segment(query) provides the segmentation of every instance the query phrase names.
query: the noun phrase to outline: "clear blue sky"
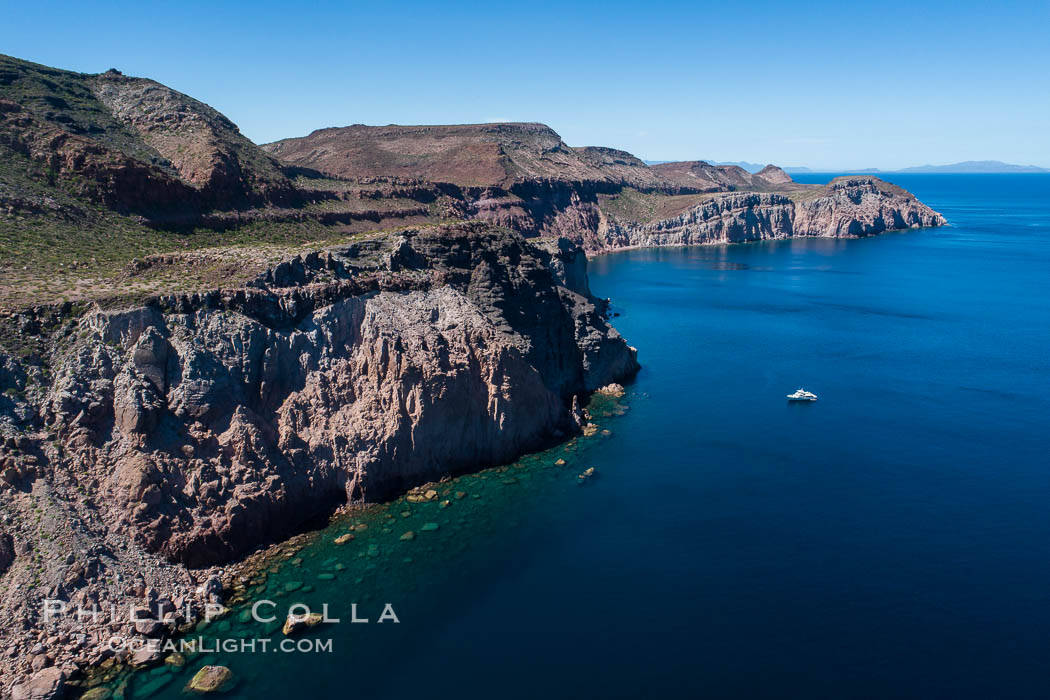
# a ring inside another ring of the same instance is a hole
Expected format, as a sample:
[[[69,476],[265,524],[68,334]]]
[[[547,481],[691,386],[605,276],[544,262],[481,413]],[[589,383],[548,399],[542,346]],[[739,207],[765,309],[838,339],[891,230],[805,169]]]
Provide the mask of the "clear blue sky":
[[[55,66],[93,73],[115,67],[126,73],[150,77],[211,104],[234,120],[256,143],[305,134],[319,127],[355,124],[459,123],[504,120],[545,122],[571,145],[606,145],[625,149],[647,159],[744,160],[821,168],[882,167],[987,159],[1050,166],[1050,2],[852,2],[578,2],[574,3],[306,2],[3,2],[0,22],[0,52]]]

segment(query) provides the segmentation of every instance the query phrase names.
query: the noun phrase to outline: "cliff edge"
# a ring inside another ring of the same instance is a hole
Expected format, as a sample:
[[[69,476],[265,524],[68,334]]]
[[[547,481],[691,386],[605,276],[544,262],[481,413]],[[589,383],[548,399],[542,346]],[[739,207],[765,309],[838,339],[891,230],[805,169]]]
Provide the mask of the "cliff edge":
[[[9,438],[0,443],[0,492],[6,518],[0,538],[12,537],[16,557],[3,552],[2,613],[11,623],[0,630],[6,647],[22,650],[4,663],[28,663],[30,638],[19,633],[51,593],[78,602],[136,600],[118,580],[166,590],[192,587],[194,577],[168,561],[195,568],[218,564],[288,535],[342,503],[380,500],[444,476],[506,462],[580,430],[580,398],[637,370],[635,352],[607,322],[604,303],[589,294],[584,252],[567,241],[528,242],[518,234],[476,223],[411,230],[298,256],[268,270],[245,288],[156,298],[139,307],[110,310],[41,309],[18,316],[25,333],[38,338],[44,357],[0,356],[0,365],[15,389],[0,399],[0,423]]]

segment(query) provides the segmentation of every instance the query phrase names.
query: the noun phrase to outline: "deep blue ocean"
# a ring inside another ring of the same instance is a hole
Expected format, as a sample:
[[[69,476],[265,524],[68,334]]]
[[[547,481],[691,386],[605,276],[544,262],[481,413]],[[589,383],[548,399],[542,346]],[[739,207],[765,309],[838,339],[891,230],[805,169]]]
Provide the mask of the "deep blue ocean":
[[[951,226],[851,240],[795,240],[731,246],[623,251],[592,260],[590,282],[596,295],[612,297],[616,326],[638,350],[643,369],[628,389],[623,410],[598,413],[607,435],[557,448],[512,467],[457,481],[448,508],[400,502],[376,511],[360,537],[341,551],[329,539],[354,523],[335,526],[302,554],[306,561],[276,567],[252,594],[298,601],[305,590],[317,600],[360,601],[374,620],[381,601],[395,604],[401,624],[342,624],[315,636],[336,637],[334,653],[199,657],[171,682],[165,669],[133,680],[128,696],[179,695],[188,675],[206,661],[228,663],[238,676],[237,697],[473,698],[1040,698],[1050,691],[1050,176],[886,175],[946,216]],[[820,395],[816,404],[789,404],[784,396],[802,386]],[[579,485],[576,474],[590,465],[598,474]],[[797,179],[821,183],[831,175],[812,174]],[[399,537],[410,526],[419,534],[409,542]]]

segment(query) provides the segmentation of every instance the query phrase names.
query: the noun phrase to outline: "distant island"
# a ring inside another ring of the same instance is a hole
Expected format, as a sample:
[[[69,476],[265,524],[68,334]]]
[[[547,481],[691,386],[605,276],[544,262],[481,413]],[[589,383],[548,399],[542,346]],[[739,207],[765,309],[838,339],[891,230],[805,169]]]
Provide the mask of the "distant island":
[[[1026,166],[1006,163],[999,161],[965,161],[953,164],[936,166],[932,165],[925,165],[902,169],[896,172],[929,173],[1050,173],[1050,169],[1030,165]]]
[[[822,172],[839,172],[853,174],[894,173],[994,174],[1005,173],[1050,173],[1050,169],[1029,165],[1020,165],[991,160],[967,161],[944,165],[924,165],[892,170],[887,170],[876,168],[857,168],[837,169],[813,168],[802,166],[785,166],[781,169],[788,174],[795,174]],[[708,164],[716,166],[736,166],[753,174],[762,170],[766,165],[744,161],[726,162],[704,159]],[[673,162],[664,160],[645,160],[645,164],[652,166]]]
[[[926,165],[916,166],[894,170],[884,170],[876,168],[847,169],[840,171],[858,174],[881,173],[931,173],[954,174],[992,174],[1015,173],[1050,173],[1050,169],[1027,165],[1020,165],[991,160],[983,161],[966,161],[944,165]],[[795,173],[822,172],[820,170],[803,167],[783,167],[784,172]]]

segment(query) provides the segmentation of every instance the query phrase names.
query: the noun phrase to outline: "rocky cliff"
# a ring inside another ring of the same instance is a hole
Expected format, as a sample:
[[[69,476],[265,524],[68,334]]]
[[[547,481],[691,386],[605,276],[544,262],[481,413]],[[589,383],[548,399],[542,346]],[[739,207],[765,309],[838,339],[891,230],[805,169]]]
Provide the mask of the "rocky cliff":
[[[853,237],[877,234],[891,230],[938,226],[946,223],[944,218],[903,189],[872,177],[842,177],[817,190],[805,190],[792,196],[774,193],[731,193],[712,196],[672,216],[658,216],[648,220],[612,215],[603,215],[597,229],[578,235],[577,240],[592,252],[628,247],[730,243],[801,236],[814,237]]]
[[[199,568],[229,560],[265,542],[282,538],[341,503],[378,500],[442,476],[508,461],[580,429],[579,399],[602,385],[630,376],[637,368],[634,351],[606,321],[604,302],[589,295],[584,252],[566,240],[531,243],[515,233],[477,223],[413,230],[298,256],[271,269],[242,289],[156,298],[143,306],[110,311],[63,309],[22,313],[17,322],[44,349],[40,357],[0,357],[12,389],[0,401],[0,428],[10,437],[0,444],[0,493],[6,518],[0,536],[0,567],[11,569],[3,580],[2,613],[18,627],[33,625],[37,602],[49,595],[81,601],[124,599],[128,581],[145,578],[144,586],[192,588],[183,570],[165,565],[164,560]],[[30,644],[8,626],[4,642],[25,654]]]
[[[627,152],[601,147],[569,148],[552,129],[541,124],[486,124],[482,125],[353,127],[322,129],[305,136],[263,146],[288,166],[309,168],[340,178],[417,177],[442,182],[456,216],[485,221],[538,237],[567,236],[593,252],[627,246],[733,242],[792,236],[859,236],[890,230],[944,224],[944,219],[903,190],[875,178],[841,178],[825,186],[795,183],[782,169],[770,164],[753,174],[737,166],[715,166],[703,161],[670,162],[650,166]]]
[[[10,405],[3,418],[14,428],[50,430],[65,450],[49,467],[89,487],[116,527],[129,527],[143,547],[194,566],[225,560],[265,540],[281,536],[337,502],[380,499],[444,474],[506,461],[574,428],[572,399],[631,373],[636,366],[630,349],[604,319],[602,304],[588,295],[583,252],[566,243],[528,244],[518,235],[477,224],[406,232],[396,237],[295,259],[267,273],[249,288],[233,293],[160,298],[142,308],[89,313],[70,323],[68,340],[53,350],[54,377],[29,412]],[[21,475],[13,472],[7,487],[18,488]]]
[[[40,601],[54,597],[84,605],[166,600],[180,608],[220,596],[213,566],[294,532],[340,504],[378,500],[445,475],[503,462],[580,429],[579,398],[638,369],[634,351],[606,321],[605,302],[591,297],[585,255],[630,246],[705,244],[798,236],[857,236],[945,222],[906,191],[873,178],[840,178],[826,187],[799,185],[774,165],[756,173],[694,161],[651,168],[627,152],[601,147],[571,148],[546,125],[525,124],[327,129],[259,149],[209,106],[147,79],[73,73],[0,56],[0,434],[0,650],[3,682],[35,669],[41,688],[60,682],[74,656],[97,662],[98,638],[78,643],[66,625],[41,636]],[[146,620],[136,634],[165,634],[187,620],[177,616]]]

